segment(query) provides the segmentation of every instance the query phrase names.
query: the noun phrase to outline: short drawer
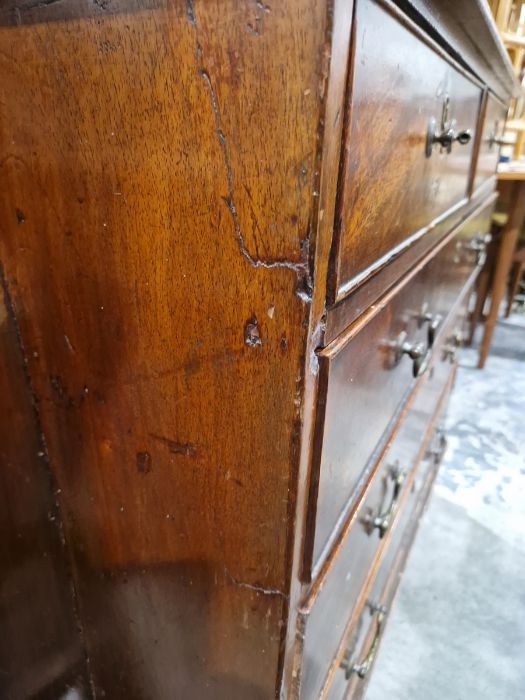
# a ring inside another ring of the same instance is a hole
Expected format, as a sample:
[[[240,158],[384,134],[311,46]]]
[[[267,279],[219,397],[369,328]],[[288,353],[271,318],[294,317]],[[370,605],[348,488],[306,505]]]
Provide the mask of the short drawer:
[[[413,470],[429,437],[429,430],[443,394],[446,382],[441,383],[436,392],[433,374],[429,372],[420,387],[413,405],[409,410],[395,439],[368,484],[352,516],[349,531],[303,610],[305,625],[301,688],[301,700],[317,698],[326,678],[331,662],[339,647],[347,624],[351,617],[383,546],[388,541],[391,528],[395,539],[399,530],[398,520],[406,521],[406,505],[415,499],[413,487]],[[447,376],[451,375],[451,368],[448,364]]]
[[[499,158],[500,148],[504,135],[504,130],[507,113],[507,106],[502,103],[491,93],[487,93],[486,98],[485,114],[481,131],[478,160],[473,185],[473,190],[475,191],[482,187],[486,181],[495,175]]]
[[[401,250],[422,235],[439,219],[466,200],[468,194],[474,136],[477,125],[482,94],[482,88],[447,59],[399,10],[389,3],[372,0],[357,0],[354,15],[355,52],[352,69],[352,83],[348,98],[339,203],[336,219],[336,232],[332,254],[332,273],[329,283],[329,303],[338,301]]]

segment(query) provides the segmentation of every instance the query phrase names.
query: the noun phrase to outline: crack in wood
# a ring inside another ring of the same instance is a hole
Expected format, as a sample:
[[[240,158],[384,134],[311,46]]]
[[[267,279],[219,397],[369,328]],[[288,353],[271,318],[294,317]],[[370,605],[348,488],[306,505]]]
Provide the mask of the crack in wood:
[[[277,596],[281,597],[286,600],[288,600],[288,596],[285,593],[278,589],[270,588],[266,588],[262,586],[239,581],[229,572],[227,568],[224,568],[224,571],[228,579],[233,585],[260,593],[264,595],[273,596]]]
[[[297,294],[302,300],[308,303],[311,301],[311,279],[308,252],[308,238],[303,241],[301,247],[302,261],[294,262],[282,258],[272,259],[263,259],[255,257],[248,250],[244,239],[234,198],[233,173],[229,150],[222,124],[222,118],[215,89],[210,75],[204,65],[202,48],[198,39],[198,27],[193,0],[187,0],[187,17],[195,32],[195,50],[199,75],[206,83],[215,124],[215,131],[221,150],[226,173],[227,189],[227,194],[222,197],[229,211],[233,224],[235,235],[241,254],[251,266],[255,268],[262,267],[267,269],[280,268],[290,269],[296,273],[300,284]]]

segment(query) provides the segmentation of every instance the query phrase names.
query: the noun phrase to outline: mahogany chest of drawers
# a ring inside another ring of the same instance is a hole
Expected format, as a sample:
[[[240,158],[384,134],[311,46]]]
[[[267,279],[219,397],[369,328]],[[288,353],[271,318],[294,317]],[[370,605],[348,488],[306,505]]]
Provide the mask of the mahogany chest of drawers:
[[[299,700],[357,698],[364,692],[404,562],[445,445],[443,417],[473,285],[482,260],[494,201],[495,170],[508,101],[517,86],[483,2],[408,0],[219,0],[6,0],[0,9],[0,245],[3,292],[0,339],[2,504],[0,695],[8,699],[76,697],[136,700]]]

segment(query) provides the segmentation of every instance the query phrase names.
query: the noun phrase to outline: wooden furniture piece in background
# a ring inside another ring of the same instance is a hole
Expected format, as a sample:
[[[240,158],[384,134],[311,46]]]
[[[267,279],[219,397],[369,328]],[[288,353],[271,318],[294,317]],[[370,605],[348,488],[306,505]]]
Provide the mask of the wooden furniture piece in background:
[[[508,318],[511,313],[515,297],[519,289],[525,270],[525,247],[516,249],[511,261],[511,271],[509,284],[507,304],[505,312],[505,317]]]
[[[523,85],[525,78],[523,67],[525,56],[525,3],[521,0],[490,0],[489,4],[496,21],[496,25],[511,59],[514,72]],[[506,149],[505,154],[512,157],[516,160],[524,156],[525,134],[525,124],[524,113],[525,103],[522,94],[511,101],[509,119],[505,126],[505,131],[515,135],[512,141],[507,134],[505,145],[512,147],[512,151]]]
[[[518,239],[525,217],[525,166],[518,166],[518,164],[503,164],[498,173],[498,180],[509,184],[510,190],[507,195],[508,207],[508,218],[501,231],[494,274],[490,294],[490,307],[484,325],[478,361],[478,367],[483,369],[490,349],[490,345],[497,320],[501,304],[508,286],[509,275]]]
[[[518,86],[483,1],[367,0],[260,2],[233,0],[118,0],[32,3],[8,0],[0,7],[0,255],[4,296],[1,406],[9,421],[2,425],[2,530],[9,552],[2,554],[0,695],[8,700],[66,697],[151,700],[298,700],[362,696],[409,549],[444,448],[443,418],[473,285],[478,273],[494,204],[499,125]]]

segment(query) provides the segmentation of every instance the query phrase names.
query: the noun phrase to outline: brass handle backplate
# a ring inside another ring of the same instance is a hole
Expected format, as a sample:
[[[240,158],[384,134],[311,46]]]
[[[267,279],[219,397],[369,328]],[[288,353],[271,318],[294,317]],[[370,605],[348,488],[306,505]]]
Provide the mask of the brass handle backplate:
[[[377,615],[376,628],[375,633],[369,648],[362,660],[357,662],[353,662],[350,657],[348,650],[339,666],[344,669],[346,681],[355,673],[361,679],[365,679],[372,665],[376,655],[382,631],[387,610],[384,606],[375,603],[367,602],[367,607],[369,608],[372,615]]]
[[[510,141],[506,141],[502,136],[498,137],[495,135],[491,135],[488,140],[489,146],[489,150],[495,145],[502,147],[513,147],[516,145],[515,142]]]
[[[491,242],[492,238],[491,234],[487,234],[479,233],[473,237],[469,244],[468,249],[476,254],[476,265],[481,266],[485,263],[487,246]]]

